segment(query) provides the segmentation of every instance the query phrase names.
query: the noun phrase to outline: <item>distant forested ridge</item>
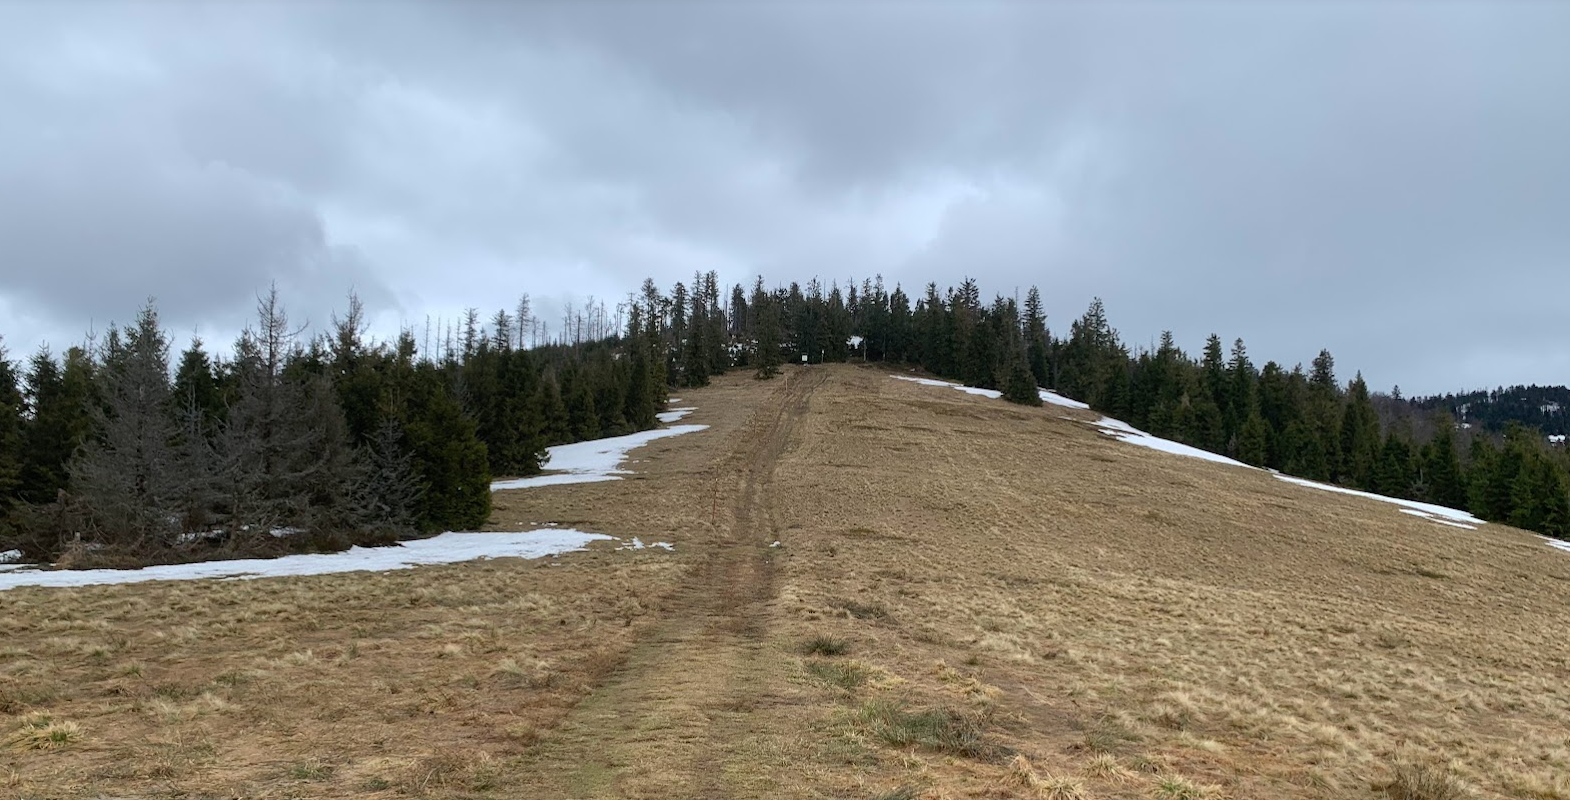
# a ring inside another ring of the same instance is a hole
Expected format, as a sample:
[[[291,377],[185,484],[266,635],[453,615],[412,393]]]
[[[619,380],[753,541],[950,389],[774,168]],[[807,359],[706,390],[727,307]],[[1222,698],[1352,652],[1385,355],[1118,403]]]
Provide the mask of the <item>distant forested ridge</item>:
[[[875,278],[845,284],[735,285],[725,292],[712,271],[663,291],[650,280],[610,311],[602,304],[568,314],[552,338],[524,301],[481,322],[477,308],[432,339],[404,329],[393,341],[367,340],[363,308],[351,295],[343,316],[311,337],[291,324],[275,291],[261,298],[254,323],[225,353],[209,352],[201,341],[174,355],[151,302],[131,324],[57,356],[47,348],[16,364],[0,350],[0,550],[20,549],[26,559],[121,565],[381,543],[424,532],[481,527],[490,514],[490,477],[539,472],[546,446],[648,429],[671,388],[701,386],[733,367],[767,379],[788,363],[877,362],[915,367],[974,386],[997,389],[1011,402],[1040,405],[1037,386],[1050,388],[1154,434],[1285,473],[1470,510],[1479,516],[1556,536],[1570,536],[1570,464],[1562,447],[1548,447],[1542,431],[1561,431],[1527,412],[1570,405],[1563,389],[1533,388],[1415,401],[1372,392],[1360,374],[1343,383],[1327,350],[1303,365],[1254,364],[1243,342],[1211,335],[1197,359],[1176,346],[1170,332],[1149,348],[1123,343],[1099,298],[1058,334],[1049,328],[1039,291],[984,301],[975,280],[942,290],[932,283],[913,295]]]
[[[1491,432],[1503,432],[1513,423],[1540,430],[1544,435],[1564,435],[1570,432],[1570,388],[1563,386],[1531,386],[1500,387],[1495,390],[1410,399],[1415,407],[1428,410],[1442,409],[1454,416],[1464,425],[1479,426]]]

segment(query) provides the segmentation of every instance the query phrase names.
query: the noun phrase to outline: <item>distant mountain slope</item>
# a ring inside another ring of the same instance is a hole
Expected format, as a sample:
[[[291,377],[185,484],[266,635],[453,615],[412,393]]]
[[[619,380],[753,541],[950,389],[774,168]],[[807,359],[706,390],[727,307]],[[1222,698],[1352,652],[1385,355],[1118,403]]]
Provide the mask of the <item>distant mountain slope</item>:
[[[1570,420],[1566,420],[1570,407],[1570,387],[1532,385],[1414,399],[1408,401],[1414,406],[1427,410],[1442,408],[1455,415],[1462,422],[1491,431],[1502,431],[1511,421],[1539,429],[1546,435],[1563,435],[1570,431]]]

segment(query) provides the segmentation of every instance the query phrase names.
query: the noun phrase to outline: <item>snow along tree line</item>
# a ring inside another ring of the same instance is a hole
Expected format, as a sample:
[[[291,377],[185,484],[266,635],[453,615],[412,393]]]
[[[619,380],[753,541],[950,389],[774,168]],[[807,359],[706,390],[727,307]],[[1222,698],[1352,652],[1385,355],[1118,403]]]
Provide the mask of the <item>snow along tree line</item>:
[[[1239,339],[1228,354],[1214,335],[1198,360],[1179,349],[1167,333],[1155,347],[1133,351],[1121,341],[1098,298],[1061,338],[1049,332],[1039,292],[984,303],[974,280],[942,292],[932,283],[915,299],[878,278],[846,285],[733,286],[724,296],[712,271],[664,292],[651,280],[617,307],[626,326],[606,339],[525,348],[529,303],[496,314],[487,327],[470,308],[454,341],[423,355],[407,329],[393,342],[366,342],[364,312],[356,298],[327,333],[306,339],[291,327],[274,292],[260,300],[257,319],[226,358],[214,358],[197,341],[171,365],[168,341],[150,305],[126,330],[111,329],[98,346],[68,349],[62,361],[42,350],[22,369],[0,357],[0,550],[20,548],[28,559],[53,559],[66,552],[96,563],[139,563],[383,542],[421,532],[479,527],[489,515],[491,477],[539,472],[547,446],[651,428],[670,388],[700,386],[733,367],[771,378],[784,363],[877,362],[911,365],[973,386],[998,389],[1012,402],[1040,405],[1036,387],[1047,387],[1155,434],[1286,473],[1466,509],[1482,517],[1557,536],[1570,536],[1570,463],[1533,432],[1516,426],[1501,435],[1458,427],[1448,414],[1418,415],[1409,404],[1371,393],[1360,375],[1343,387],[1323,350],[1307,370],[1270,363],[1256,369]]]

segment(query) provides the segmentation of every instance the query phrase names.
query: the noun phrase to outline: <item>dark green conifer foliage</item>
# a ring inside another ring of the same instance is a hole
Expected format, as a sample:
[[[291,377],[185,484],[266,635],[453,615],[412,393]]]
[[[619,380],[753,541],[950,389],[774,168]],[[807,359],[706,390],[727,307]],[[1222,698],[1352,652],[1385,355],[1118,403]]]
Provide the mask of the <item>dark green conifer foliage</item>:
[[[490,475],[485,444],[478,437],[476,427],[448,392],[442,375],[434,365],[422,363],[415,369],[404,423],[405,437],[416,468],[417,481],[423,490],[414,515],[418,527],[424,531],[475,530],[484,525],[490,513]]]
[[[23,445],[24,397],[18,383],[15,367],[8,359],[4,347],[0,344],[0,526],[4,526],[14,504],[17,493],[22,486],[24,467],[22,459]]]
[[[824,317],[825,327],[824,360],[828,362],[846,362],[848,355],[848,339],[851,334],[851,318],[839,288],[835,284],[828,295]]]
[[[1045,387],[1050,385],[1050,375],[1048,362],[1049,340],[1045,312],[1038,288],[1033,285],[1028,291],[1023,311],[1024,317],[1024,332],[1027,363],[1038,386]]]
[[[68,485],[67,465],[80,447],[87,442],[93,432],[93,410],[99,405],[93,382],[93,368],[90,356],[78,346],[67,351],[63,370],[45,349],[33,356],[25,381],[25,400],[31,415],[23,426],[20,481],[16,495],[23,503],[40,504],[53,502]],[[4,376],[0,374],[0,394],[4,393]]]
[[[778,374],[779,368],[782,332],[779,300],[765,291],[762,278],[759,278],[754,287],[751,304],[756,321],[755,339],[756,343],[756,365],[755,378],[760,379],[769,379]]]
[[[1359,372],[1349,386],[1340,434],[1340,448],[1343,460],[1339,473],[1343,481],[1360,489],[1373,490],[1384,483],[1375,478],[1376,467],[1383,470],[1378,417],[1362,376]]]
[[[537,400],[544,440],[549,445],[557,445],[574,441],[575,428],[559,386],[554,376],[547,374],[540,383],[539,396]],[[598,430],[598,415],[590,413],[594,428]],[[587,422],[581,423],[582,427],[588,427]],[[585,383],[583,390],[589,389]]]
[[[1414,480],[1411,451],[1406,438],[1393,432],[1385,439],[1377,465],[1372,488],[1376,492],[1393,497],[1411,497]]]
[[[1454,436],[1454,421],[1447,413],[1439,413],[1434,418],[1435,436],[1424,448],[1423,473],[1429,502],[1463,510],[1468,507],[1467,491]]]
[[[595,409],[593,389],[586,383],[581,381],[574,384],[570,401],[567,405],[567,412],[570,438],[563,441],[579,441],[600,438],[601,432],[599,415]]]
[[[1264,466],[1268,458],[1269,430],[1262,416],[1256,410],[1247,417],[1238,434],[1234,457],[1238,460],[1254,466]]]

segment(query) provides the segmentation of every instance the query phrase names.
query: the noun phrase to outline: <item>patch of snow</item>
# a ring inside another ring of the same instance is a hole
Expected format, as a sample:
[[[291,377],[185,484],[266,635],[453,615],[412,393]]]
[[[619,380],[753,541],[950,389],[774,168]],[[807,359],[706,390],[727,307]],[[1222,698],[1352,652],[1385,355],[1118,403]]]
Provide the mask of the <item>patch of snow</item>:
[[[645,431],[623,436],[592,440],[547,448],[551,458],[545,464],[552,473],[533,477],[492,482],[491,490],[536,488],[542,486],[619,480],[621,475],[631,473],[618,467],[631,450],[655,440],[708,429],[707,425],[689,424]]]
[[[1483,525],[1484,521],[1465,511],[1427,503],[1396,498],[1350,489],[1286,475],[1276,474],[1277,479],[1302,486],[1338,493],[1356,496],[1393,504],[1424,513],[1432,517],[1445,519],[1455,523],[1461,523],[1472,526]]]
[[[1068,398],[1048,389],[1038,387],[1038,395],[1043,402],[1054,405],[1083,410],[1087,410],[1090,408],[1088,404]]]
[[[622,545],[618,550],[640,550],[648,548],[656,548],[668,550],[674,550],[673,544],[666,542],[655,542],[645,545],[639,537],[633,537],[631,541]]]
[[[771,548],[778,548],[782,546],[782,542],[777,540],[768,546]]]
[[[1224,456],[1181,443],[1153,436],[1137,429],[1119,420],[1104,416],[1092,424],[1105,434],[1134,445],[1177,455],[1205,460],[1233,466],[1255,469],[1251,466]]]
[[[542,529],[525,532],[495,533],[450,532],[426,539],[408,541],[396,546],[367,548],[355,547],[339,553],[290,555],[272,559],[252,559],[155,566],[130,570],[95,569],[12,572],[0,573],[0,590],[26,586],[64,587],[135,583],[160,580],[247,579],[286,576],[302,576],[364,571],[386,571],[501,557],[538,558],[581,550],[590,542],[615,537],[569,529]]]
[[[669,397],[667,399],[667,403],[674,403],[681,402],[683,398]]]
[[[1567,436],[1564,434],[1552,434],[1547,437],[1548,443],[1556,445],[1562,445],[1566,444]]]
[[[1565,551],[1570,553],[1570,541],[1561,540],[1548,537],[1543,537],[1546,543],[1551,547]]]
[[[1452,527],[1462,528],[1469,530],[1477,530],[1476,526],[1469,524],[1462,523],[1439,518],[1429,512],[1411,508],[1402,508],[1398,510],[1404,513],[1422,518],[1434,523]]]
[[[657,413],[657,418],[660,422],[669,424],[676,422],[697,409],[694,407],[682,407],[678,408],[673,408],[667,411]]]
[[[953,388],[969,394],[987,397],[991,399],[1000,399],[1002,395],[1001,391],[976,388],[950,382],[932,379],[896,375],[891,377],[930,386],[939,386]]]
[[[847,340],[847,345],[853,349],[861,346],[864,340],[863,337],[852,335]]]
[[[16,549],[0,552],[0,564],[9,563],[19,561],[22,555],[21,551]]]

